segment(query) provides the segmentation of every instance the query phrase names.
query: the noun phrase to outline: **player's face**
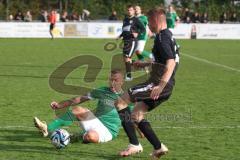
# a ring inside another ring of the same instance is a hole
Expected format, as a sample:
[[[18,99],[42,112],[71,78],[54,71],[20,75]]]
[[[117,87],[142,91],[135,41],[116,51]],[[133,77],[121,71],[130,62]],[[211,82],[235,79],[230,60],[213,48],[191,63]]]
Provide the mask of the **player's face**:
[[[136,6],[135,9],[135,14],[137,15],[141,14],[141,8],[138,6]]]
[[[131,17],[135,15],[135,11],[133,7],[129,7],[131,8],[128,8],[127,12],[129,17]]]
[[[120,92],[122,90],[123,80],[123,75],[121,73],[117,73],[115,74],[111,74],[110,78],[109,79],[109,87],[110,87],[112,91],[116,92]]]

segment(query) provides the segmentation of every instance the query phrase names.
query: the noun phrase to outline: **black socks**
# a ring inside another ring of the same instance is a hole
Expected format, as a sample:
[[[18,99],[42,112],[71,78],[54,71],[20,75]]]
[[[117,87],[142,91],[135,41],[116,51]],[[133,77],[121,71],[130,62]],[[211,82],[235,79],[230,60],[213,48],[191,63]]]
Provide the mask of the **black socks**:
[[[128,107],[124,109],[123,109],[119,111],[118,111],[120,119],[121,119],[122,125],[129,139],[129,142],[134,145],[139,145],[139,142],[137,138],[134,126],[134,124],[131,120],[131,115],[129,107]]]
[[[131,62],[125,62],[126,70],[126,76],[129,78],[131,78]]]
[[[138,126],[139,128],[148,140],[153,146],[155,150],[160,149],[161,147],[161,143],[160,141],[153,130],[149,122],[144,119],[142,121],[138,123]]]

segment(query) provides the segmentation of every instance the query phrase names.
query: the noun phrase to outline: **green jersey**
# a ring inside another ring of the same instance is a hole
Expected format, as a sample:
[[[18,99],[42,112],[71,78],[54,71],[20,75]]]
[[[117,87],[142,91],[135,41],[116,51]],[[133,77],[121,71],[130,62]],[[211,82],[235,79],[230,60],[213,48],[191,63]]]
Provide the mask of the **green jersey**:
[[[176,13],[177,12],[169,12],[166,14],[167,24],[167,28],[174,28],[175,26],[175,22],[177,21],[177,17],[178,17]]]
[[[139,40],[145,40],[146,41],[148,37],[146,27],[147,29],[148,21],[148,20],[146,16],[142,15],[138,16],[139,21],[143,24],[145,28],[145,32],[139,34],[137,38]]]
[[[98,99],[98,102],[95,114],[98,119],[106,126],[111,134],[112,134],[113,138],[117,137],[121,123],[118,113],[114,105],[115,100],[120,96],[120,94],[112,92],[109,87],[100,87],[102,88],[95,89],[90,92],[89,95],[90,98]]]

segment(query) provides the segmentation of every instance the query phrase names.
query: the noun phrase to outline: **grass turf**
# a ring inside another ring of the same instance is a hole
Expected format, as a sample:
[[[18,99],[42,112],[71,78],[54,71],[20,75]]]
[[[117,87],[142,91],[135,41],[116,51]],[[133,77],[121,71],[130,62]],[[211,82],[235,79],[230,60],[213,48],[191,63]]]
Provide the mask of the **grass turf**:
[[[1,121],[0,130],[0,159],[24,159],[122,159],[117,156],[117,152],[122,149],[127,145],[127,139],[122,129],[119,136],[115,141],[104,144],[88,144],[74,143],[62,150],[55,150],[48,139],[41,138],[38,134],[37,130],[33,128],[32,117],[36,116],[48,122],[54,118],[54,113],[49,107],[49,103],[54,100],[58,101],[74,96],[67,94],[59,93],[50,88],[49,83],[49,77],[54,70],[60,65],[72,58],[81,55],[95,55],[103,61],[103,68],[99,74],[97,80],[86,85],[95,87],[107,84],[107,77],[110,70],[111,62],[111,57],[122,52],[119,48],[110,52],[105,51],[103,46],[108,42],[114,40],[86,39],[58,39],[54,40],[44,39],[0,39],[0,117]],[[236,160],[240,157],[239,147],[240,141],[240,118],[239,114],[240,94],[239,88],[240,71],[240,57],[239,52],[240,48],[239,41],[229,40],[178,40],[181,46],[181,50],[184,55],[181,56],[181,64],[176,77],[176,87],[170,100],[163,104],[148,115],[148,117],[160,138],[170,148],[170,153],[162,159],[177,160],[204,160],[221,160],[225,159]],[[75,77],[83,77],[84,68],[80,68],[73,71],[65,81],[65,83],[77,86],[83,83],[81,79]],[[139,139],[144,147],[144,152],[127,159],[147,159],[149,154],[153,149],[146,139]],[[76,132],[80,129],[75,125],[66,130]],[[95,102],[85,103],[85,106],[91,108],[95,105]],[[147,44],[147,49],[151,49],[152,39]],[[200,58],[200,61],[185,55],[185,54]],[[225,67],[223,65],[235,68],[235,71]],[[206,63],[205,59],[215,63]]]

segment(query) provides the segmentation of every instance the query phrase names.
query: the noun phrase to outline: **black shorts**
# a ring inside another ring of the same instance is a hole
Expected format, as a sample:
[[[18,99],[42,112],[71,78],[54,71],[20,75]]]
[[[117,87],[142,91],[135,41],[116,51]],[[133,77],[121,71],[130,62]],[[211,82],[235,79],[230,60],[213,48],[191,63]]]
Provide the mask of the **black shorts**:
[[[137,41],[134,39],[130,39],[132,40],[124,40],[123,42],[124,44],[123,49],[123,53],[125,57],[131,58],[135,50],[137,45]]]
[[[131,102],[137,102],[141,101],[145,103],[148,107],[148,109],[149,111],[153,109],[159,105],[163,102],[167,100],[168,100],[171,95],[173,89],[173,85],[169,84],[167,84],[160,95],[158,99],[154,100],[151,98],[150,97],[151,92],[153,87],[154,87],[154,84],[150,82],[146,82],[146,83],[139,84],[133,87],[128,90],[128,93],[130,97]]]
[[[55,24],[51,23],[50,26],[50,31],[54,29]]]

